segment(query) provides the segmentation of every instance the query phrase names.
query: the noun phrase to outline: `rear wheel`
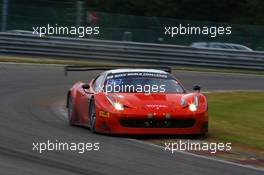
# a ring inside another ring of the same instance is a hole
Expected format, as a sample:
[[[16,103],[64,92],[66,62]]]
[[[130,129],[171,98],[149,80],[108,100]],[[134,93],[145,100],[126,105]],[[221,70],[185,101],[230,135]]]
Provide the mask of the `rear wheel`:
[[[73,119],[73,107],[72,98],[73,97],[69,96],[68,101],[68,111],[67,109],[68,113],[68,120],[70,125],[73,125],[74,124]]]
[[[96,112],[94,100],[91,100],[89,108],[89,124],[91,132],[95,133],[96,131],[95,127],[96,121]]]

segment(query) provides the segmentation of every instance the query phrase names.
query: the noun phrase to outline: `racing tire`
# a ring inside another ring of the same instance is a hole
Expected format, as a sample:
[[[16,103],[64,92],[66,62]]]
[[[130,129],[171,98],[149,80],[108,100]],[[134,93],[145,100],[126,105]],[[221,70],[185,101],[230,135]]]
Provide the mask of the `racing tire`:
[[[72,101],[73,101],[71,96],[69,96],[68,101],[68,106],[67,110],[68,116],[68,121],[70,125],[74,125],[73,116],[73,105]]]
[[[92,133],[96,133],[95,125],[96,123],[96,110],[94,100],[92,99],[89,106],[89,126]]]

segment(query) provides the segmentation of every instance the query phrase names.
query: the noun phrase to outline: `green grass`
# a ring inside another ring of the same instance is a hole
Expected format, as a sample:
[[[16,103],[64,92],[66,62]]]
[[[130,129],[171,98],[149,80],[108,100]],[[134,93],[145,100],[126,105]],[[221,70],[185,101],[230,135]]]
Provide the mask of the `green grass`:
[[[211,93],[207,94],[208,101],[209,107],[209,133],[210,137],[241,144],[251,146],[262,149],[264,148],[264,92],[236,92],[230,93]]]

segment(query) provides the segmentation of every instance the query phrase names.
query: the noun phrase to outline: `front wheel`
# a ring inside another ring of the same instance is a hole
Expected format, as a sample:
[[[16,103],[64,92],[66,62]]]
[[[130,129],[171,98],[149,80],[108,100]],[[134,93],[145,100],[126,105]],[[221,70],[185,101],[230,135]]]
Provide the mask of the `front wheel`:
[[[89,110],[89,124],[91,132],[95,133],[96,131],[95,127],[96,121],[96,114],[95,103],[93,99],[92,99],[90,103]]]
[[[68,109],[67,107],[68,111],[67,109],[68,115],[68,120],[70,125],[74,125],[73,118],[73,107],[72,98],[73,97],[69,96],[68,103]]]

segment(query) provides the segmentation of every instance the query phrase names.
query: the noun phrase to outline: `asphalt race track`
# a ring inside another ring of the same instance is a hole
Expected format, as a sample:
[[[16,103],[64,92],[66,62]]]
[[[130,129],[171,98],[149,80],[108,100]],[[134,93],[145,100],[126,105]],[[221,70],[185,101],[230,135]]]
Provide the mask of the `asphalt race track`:
[[[226,163],[215,161],[178,153],[172,154],[156,147],[136,142],[131,139],[120,137],[91,134],[87,128],[77,127],[70,127],[67,122],[63,117],[56,109],[57,105],[61,104],[65,100],[65,96],[68,89],[74,82],[81,79],[88,80],[96,73],[70,73],[69,77],[64,77],[62,66],[30,65],[0,64],[0,174],[11,175],[36,175],[58,174],[68,175],[73,174],[110,175],[157,175],[161,174],[168,175],[183,174],[187,175],[191,174],[202,175],[252,175],[263,174],[263,171],[248,168]],[[188,89],[191,89],[193,84],[200,84],[205,91],[218,90],[249,90],[264,89],[264,76],[214,73],[184,72],[177,72],[177,76]],[[32,150],[32,142],[46,142],[47,140],[69,142],[100,142],[100,151],[91,151],[80,154],[76,152],[68,151],[46,152],[40,153]]]

